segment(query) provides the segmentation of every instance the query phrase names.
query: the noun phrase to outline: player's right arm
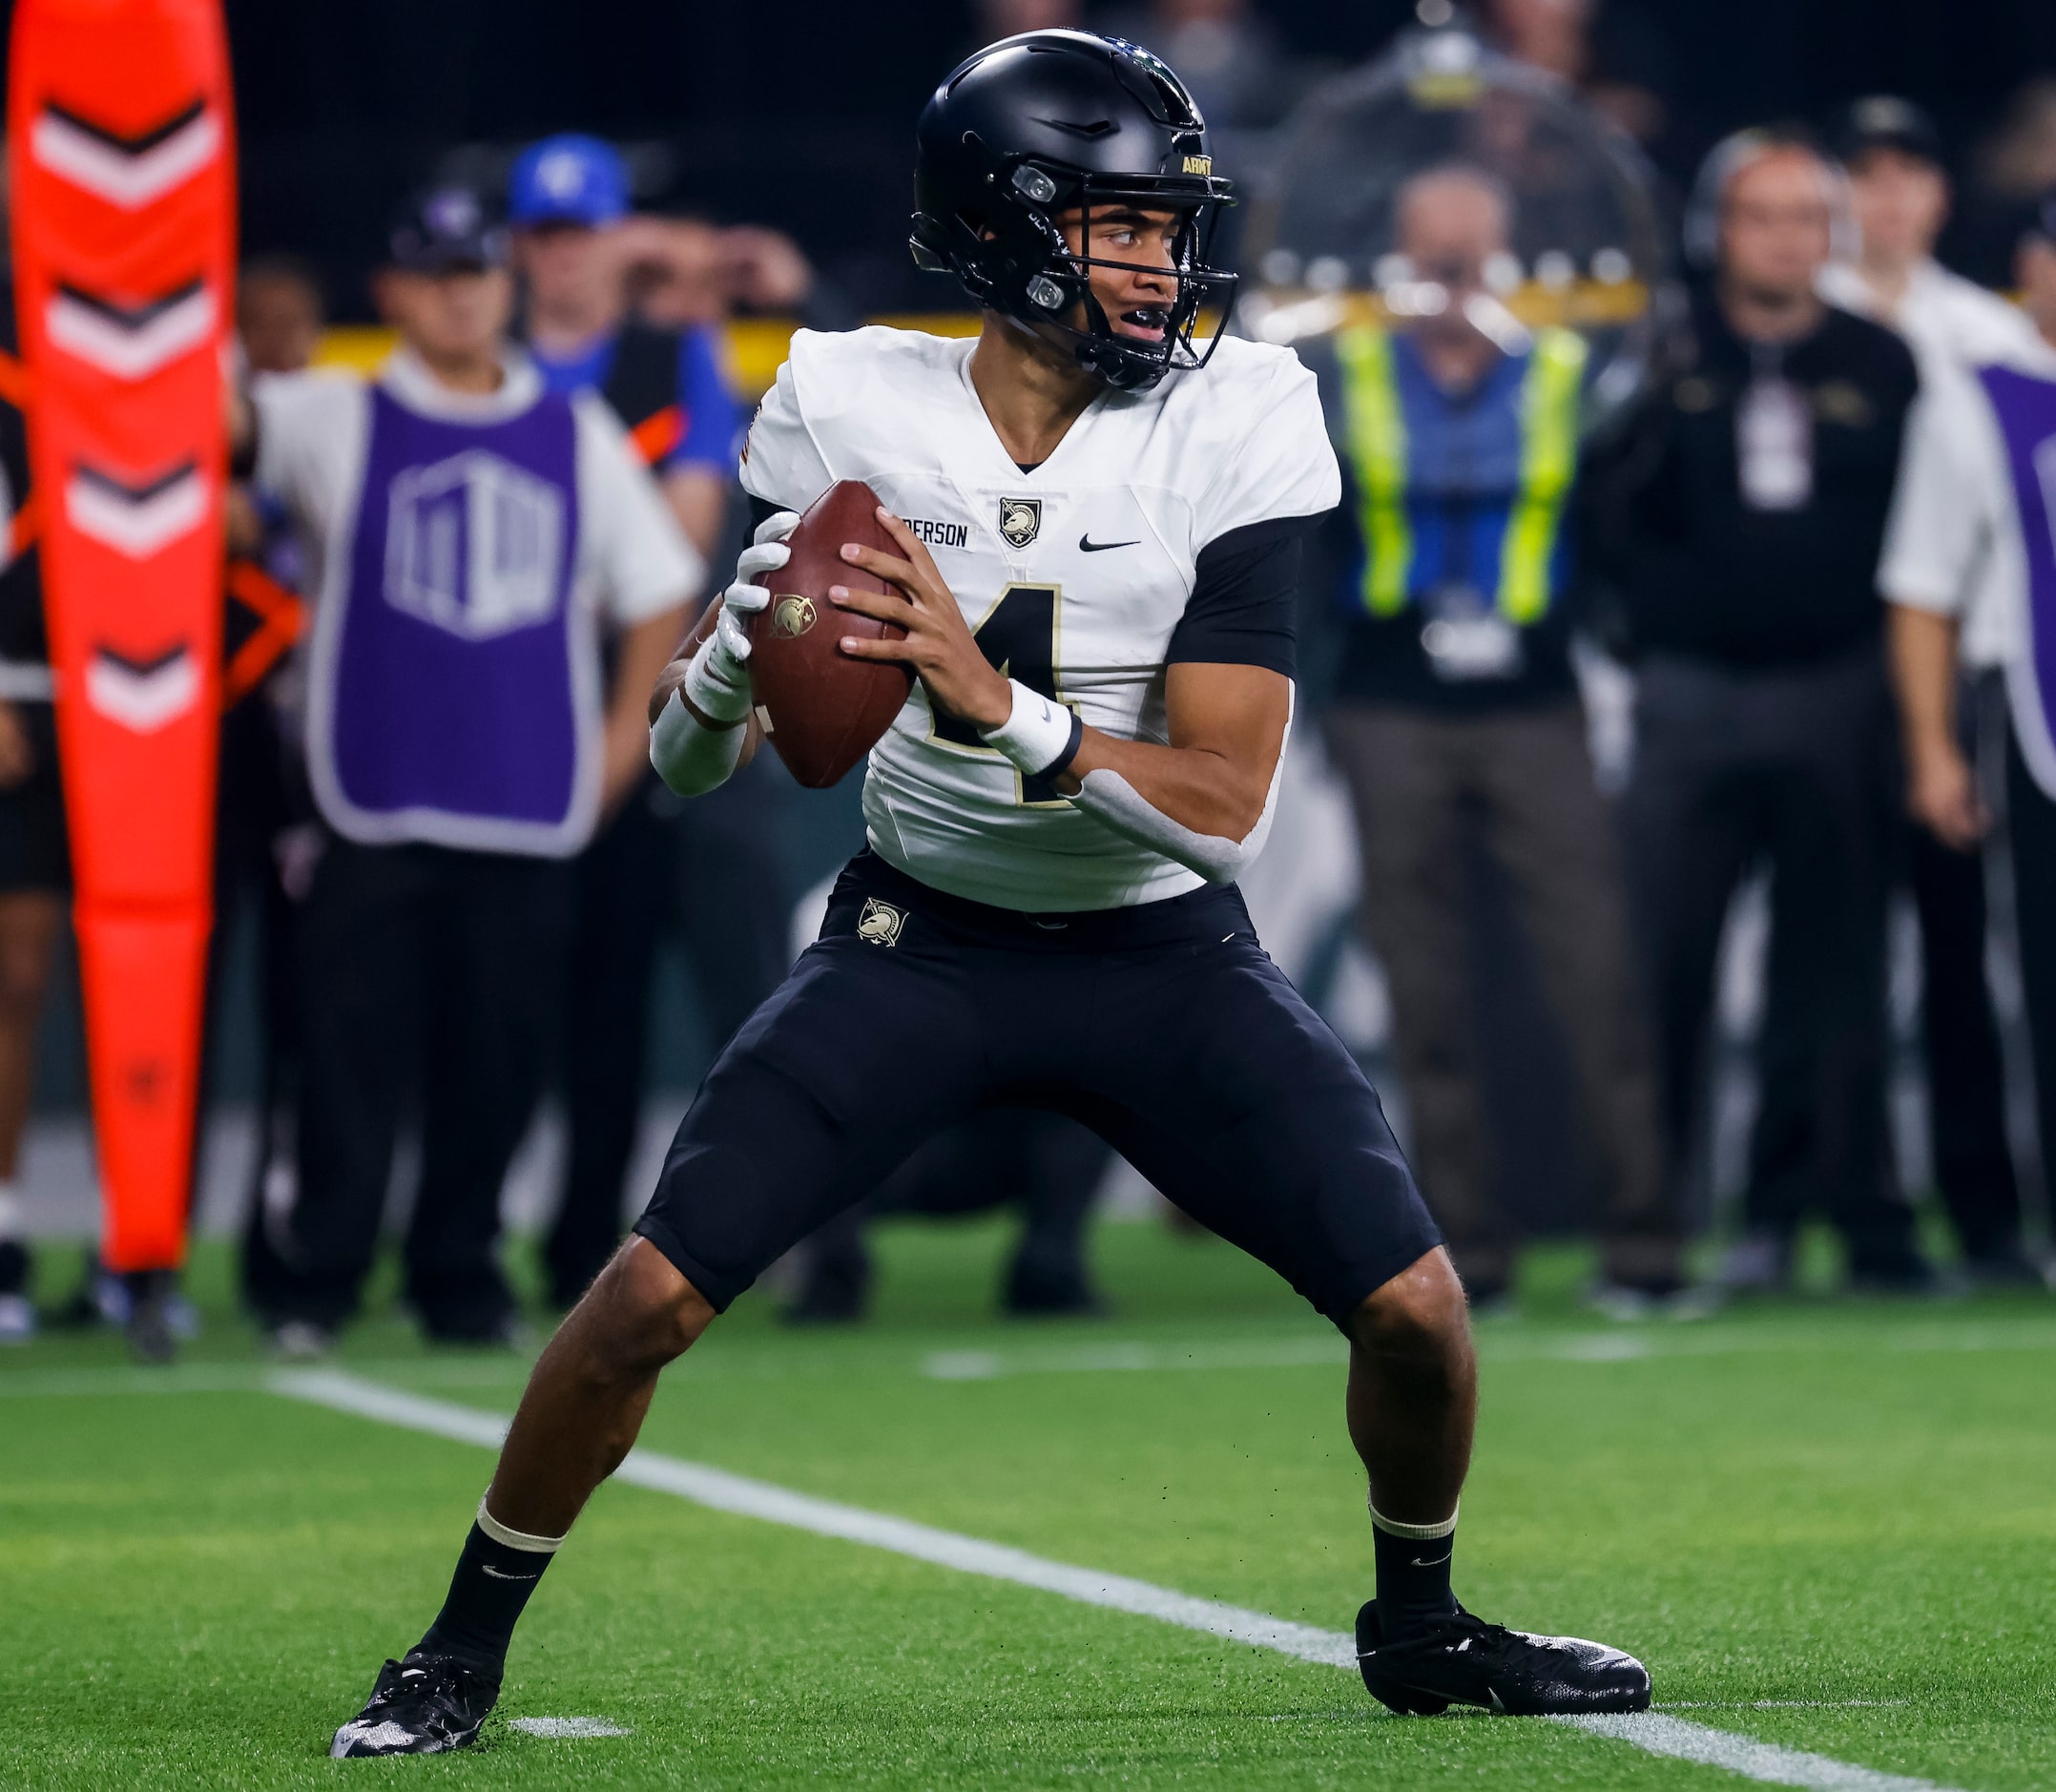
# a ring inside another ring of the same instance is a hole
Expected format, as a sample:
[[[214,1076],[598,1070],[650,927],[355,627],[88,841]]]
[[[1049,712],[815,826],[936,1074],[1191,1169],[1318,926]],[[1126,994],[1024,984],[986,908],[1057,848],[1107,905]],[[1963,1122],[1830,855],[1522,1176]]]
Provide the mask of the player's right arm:
[[[762,517],[738,563],[736,582],[721,594],[659,677],[651,699],[651,760],[669,787],[681,796],[701,795],[725,781],[754,751],[758,734],[751,698],[747,621],[770,602],[770,591],[758,581],[787,563],[785,541],[798,522],[798,512],[834,482],[800,411],[791,363],[786,363],[758,410],[744,449],[740,483],[760,511],[765,504],[784,506]]]
[[[784,543],[800,519],[794,511],[778,511],[759,524],[738,561],[736,577],[658,677],[651,698],[650,761],[669,788],[684,798],[707,793],[733,775],[755,746],[747,622],[768,605],[771,592],[758,580],[785,565],[790,553]]]

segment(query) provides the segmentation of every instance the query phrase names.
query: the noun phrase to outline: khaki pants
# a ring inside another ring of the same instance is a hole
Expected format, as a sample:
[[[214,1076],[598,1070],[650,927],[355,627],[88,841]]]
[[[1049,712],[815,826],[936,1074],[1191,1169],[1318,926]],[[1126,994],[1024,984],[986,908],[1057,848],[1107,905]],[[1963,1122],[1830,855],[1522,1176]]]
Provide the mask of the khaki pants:
[[[1583,1128],[1603,1180],[1606,1273],[1612,1279],[1647,1286],[1677,1275],[1680,1228],[1664,1172],[1655,1081],[1630,970],[1630,949],[1609,815],[1594,785],[1579,706],[1569,702],[1461,717],[1395,707],[1338,706],[1329,719],[1332,746],[1353,792],[1362,844],[1365,930],[1389,977],[1398,1066],[1409,1101],[1413,1166],[1467,1286],[1487,1293],[1506,1286],[1515,1228],[1494,1196],[1492,1156],[1481,1099],[1460,849],[1463,816],[1476,816],[1485,844],[1509,881],[1547,993],[1571,1052]]]

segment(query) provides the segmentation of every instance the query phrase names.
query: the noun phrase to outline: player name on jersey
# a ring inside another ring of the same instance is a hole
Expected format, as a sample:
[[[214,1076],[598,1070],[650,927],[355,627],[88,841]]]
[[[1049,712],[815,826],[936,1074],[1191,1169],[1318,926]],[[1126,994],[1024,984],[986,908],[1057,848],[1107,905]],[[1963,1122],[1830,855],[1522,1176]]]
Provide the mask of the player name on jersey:
[[[958,549],[967,547],[969,539],[968,524],[961,522],[938,522],[923,518],[902,517],[902,521],[931,549],[936,547]]]

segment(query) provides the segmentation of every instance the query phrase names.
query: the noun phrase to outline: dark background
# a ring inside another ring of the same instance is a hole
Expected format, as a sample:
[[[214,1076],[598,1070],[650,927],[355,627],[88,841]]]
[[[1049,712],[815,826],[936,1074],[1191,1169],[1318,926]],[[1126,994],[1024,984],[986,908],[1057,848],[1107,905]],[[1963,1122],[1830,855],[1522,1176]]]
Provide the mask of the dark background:
[[[637,157],[645,201],[730,221],[766,221],[788,229],[862,304],[949,303],[903,272],[912,122],[928,92],[982,33],[966,0],[896,0],[886,7],[827,0],[227,0],[243,142],[244,238],[249,250],[300,250],[323,267],[340,315],[365,316],[363,270],[378,254],[388,211],[406,187],[466,162],[491,176],[505,164],[489,152],[550,131],[577,128],[648,147]],[[1960,150],[1984,132],[2021,80],[2056,69],[2056,0],[1612,0],[1600,31],[1622,47],[1628,73],[1660,92],[1673,119],[1656,153],[1674,179],[1724,131],[1776,115],[1814,117],[1864,92],[1897,91],[1930,105]],[[1339,66],[1372,55],[1412,13],[1406,0],[1257,0],[1256,8],[1300,54]]]

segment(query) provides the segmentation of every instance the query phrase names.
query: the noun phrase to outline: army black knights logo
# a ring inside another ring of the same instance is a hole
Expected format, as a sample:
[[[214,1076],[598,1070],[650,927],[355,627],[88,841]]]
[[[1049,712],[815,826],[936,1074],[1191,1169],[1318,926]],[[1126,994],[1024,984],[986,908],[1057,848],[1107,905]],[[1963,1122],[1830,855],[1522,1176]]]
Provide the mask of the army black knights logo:
[[[874,897],[867,900],[860,915],[857,931],[860,938],[867,943],[887,947],[896,947],[906,919],[905,910]]]
[[[1003,497],[1000,501],[1000,533],[1008,544],[1017,549],[1024,548],[1037,537],[1042,518],[1042,501],[1038,498],[1014,498]]]

